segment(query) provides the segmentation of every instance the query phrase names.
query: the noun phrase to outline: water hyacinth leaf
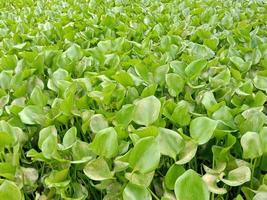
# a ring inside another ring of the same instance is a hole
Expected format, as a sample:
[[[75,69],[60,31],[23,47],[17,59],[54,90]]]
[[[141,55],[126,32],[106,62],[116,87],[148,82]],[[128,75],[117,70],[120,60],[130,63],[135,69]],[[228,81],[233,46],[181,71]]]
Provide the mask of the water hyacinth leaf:
[[[171,119],[176,123],[177,123],[182,126],[185,126],[189,124],[191,119],[191,116],[189,112],[189,103],[185,101],[184,102],[183,100],[179,102],[175,108],[171,116]]]
[[[53,170],[48,177],[46,177],[44,181],[47,186],[50,187],[66,187],[70,182],[69,178],[68,180],[68,175],[69,169],[67,168],[68,169],[58,170]]]
[[[251,177],[251,171],[249,167],[245,166],[242,166],[240,167],[230,171],[225,179],[224,177],[223,179],[224,174],[223,172],[220,176],[220,180],[224,182],[226,184],[230,186],[238,186],[243,184],[249,181],[250,181]]]
[[[267,119],[266,115],[267,87],[267,54],[266,5],[265,0],[241,1],[224,0],[179,1],[120,1],[84,0],[80,1],[66,0],[41,1],[25,0],[1,0],[0,5],[0,187],[7,181],[17,188],[21,198],[12,197],[15,191],[0,193],[0,200],[11,199],[56,199],[76,200],[97,199],[109,200],[136,199],[175,200],[206,199],[203,190],[203,182],[210,193],[209,198],[213,200],[247,199],[249,200],[265,198],[267,189],[267,179],[264,175],[267,170]],[[175,182],[191,170],[194,175],[188,175],[184,182],[194,179],[201,180],[196,184],[181,184],[182,189],[175,189]]]
[[[128,160],[132,150],[130,149],[128,152],[121,156],[116,157],[114,161],[114,171],[117,172],[122,171],[128,168],[129,164]]]
[[[0,163],[0,176],[3,177],[4,177],[10,180],[14,180],[16,172],[16,168],[13,164],[12,166],[12,163],[2,162],[4,163]]]
[[[203,58],[208,59],[212,58],[215,54],[211,49],[204,45],[202,45],[194,43],[191,43],[189,44],[190,52],[196,59],[202,58],[201,59]]]
[[[129,163],[131,167],[132,167],[134,171],[138,171],[144,174],[147,173],[154,171],[158,166],[160,159],[160,150],[159,145],[156,140],[152,137],[148,137],[140,139],[139,139],[132,150],[129,157]]]
[[[0,135],[0,149],[1,151],[6,147],[10,146],[14,143],[15,139],[13,135],[9,133],[5,132],[2,132],[1,130]]]
[[[267,89],[266,90],[267,86],[267,72],[265,72],[261,74],[260,73],[256,75],[254,79],[253,80],[255,87],[261,90],[262,90],[266,91]]]
[[[174,187],[175,193],[175,195],[177,199],[192,200],[198,199],[205,200],[209,200],[209,192],[207,187],[205,183],[201,178],[194,170],[190,169],[186,171],[180,176],[179,176],[175,183],[175,189]]]
[[[134,84],[134,82],[130,74],[124,71],[120,71],[118,72],[114,75],[114,79],[124,86],[126,87],[129,86],[133,86]]]
[[[164,65],[157,67],[154,73],[154,80],[156,84],[163,85],[163,84],[165,81],[166,74],[168,73],[169,69],[169,65],[165,64],[167,65]]]
[[[175,97],[175,96],[179,95],[180,91],[181,93],[184,87],[184,82],[183,78],[176,74],[172,73],[166,75],[166,82],[170,95]]]
[[[36,86],[32,92],[30,98],[31,102],[36,105],[42,107],[46,105],[48,100],[47,96],[44,93],[43,95],[42,89],[38,86]]]
[[[184,142],[182,137],[176,132],[169,129],[163,128],[159,128],[159,134],[157,137],[157,138],[159,145],[161,154],[169,156],[175,160],[176,159],[176,155],[184,148]]]
[[[91,118],[90,123],[90,127],[93,132],[96,133],[108,127],[108,123],[107,121],[102,114],[96,114],[97,115],[93,115]]]
[[[118,143],[117,134],[114,128],[112,127],[107,128],[103,129],[97,133],[91,145],[92,150],[98,155],[103,156],[107,158],[111,158],[115,156],[118,152]]]
[[[75,59],[79,60],[82,56],[82,52],[80,47],[76,44],[72,44],[64,53],[64,55],[65,55],[69,58],[73,60],[74,59]]]
[[[218,182],[217,178],[218,180],[217,176],[216,176],[209,174],[205,174],[202,178],[206,184],[210,192],[217,194],[224,194],[228,191],[224,188],[219,188],[217,185],[217,180]]]
[[[150,193],[145,187],[136,185],[131,183],[128,183],[126,187],[124,188],[123,193],[123,200],[141,200],[139,199],[146,200],[152,200]]]
[[[203,167],[206,173],[209,174],[213,175],[217,175],[221,173],[225,170],[227,164],[224,162],[220,162],[222,163],[217,163],[217,165],[213,168],[212,169],[208,167],[205,165],[203,165]]]
[[[245,158],[249,158],[251,159],[256,158],[262,155],[263,153],[263,151],[261,143],[259,134],[255,132],[246,132],[241,138],[241,145],[243,149],[243,157]]]
[[[83,171],[87,177],[88,176],[91,179],[93,180],[100,181],[108,179],[110,179],[113,177],[113,173],[111,172],[107,163],[103,158],[100,157],[96,159],[91,161],[84,167]]]
[[[145,187],[149,187],[149,185],[150,185],[154,175],[154,172],[152,172],[145,174],[140,173],[136,172],[134,173],[126,173],[125,176],[130,182],[136,185],[144,186]]]
[[[231,62],[242,72],[245,72],[249,70],[251,66],[252,63],[250,62],[252,61],[246,62],[241,58],[236,56],[232,56],[234,57],[230,57]]]
[[[79,140],[77,140],[73,145],[71,149],[72,150],[72,154],[73,160],[72,159],[71,163],[83,163],[87,162],[92,159],[95,158],[95,155],[90,148],[89,144],[85,142],[83,142]]]
[[[26,124],[32,125],[37,124],[43,124],[45,121],[46,120],[44,111],[38,106],[31,105],[26,107],[19,113],[19,116],[22,122]]]
[[[23,198],[19,188],[15,183],[7,180],[4,180],[0,186],[0,199],[17,200],[22,200]]]
[[[190,125],[190,135],[197,143],[201,145],[207,143],[213,135],[214,132],[217,126],[217,121],[211,119],[206,117],[199,117],[192,120],[192,121]]]
[[[175,162],[177,163],[175,164],[182,165],[188,163],[195,155],[197,151],[198,146],[194,141],[190,140],[186,140],[185,142],[185,146],[184,147],[178,155],[179,156],[179,160]]]
[[[169,190],[173,190],[175,185],[175,183],[178,177],[182,175],[185,171],[184,167],[180,165],[174,164],[168,169],[168,170],[165,177],[164,178],[164,182],[166,186]]]
[[[254,195],[253,200],[265,200],[267,195],[267,191],[263,192],[257,192],[255,196]]]
[[[38,171],[34,168],[24,168],[20,169],[22,170],[23,181],[25,185],[34,185],[38,179],[39,175],[38,176]]]
[[[41,151],[42,149],[43,154],[46,158],[50,158],[54,156],[57,151],[57,138],[52,135],[49,135],[44,141],[41,146]]]
[[[207,61],[203,59],[200,59],[196,60],[190,63],[185,69],[185,73],[189,79],[193,79],[197,77],[202,71],[203,70],[204,70],[207,64]]]
[[[124,105],[116,114],[116,120],[119,124],[128,125],[132,120],[134,112],[135,106],[131,104],[126,104],[128,105]]]
[[[264,153],[267,153],[267,127],[263,127],[259,134],[261,143],[263,150]]]
[[[61,192],[62,198],[67,199],[74,199],[81,200],[86,199],[88,195],[88,191],[87,190],[82,184],[76,183],[72,183],[68,188],[67,186],[63,192]],[[70,188],[70,186],[73,193],[72,195],[70,195],[68,191]]]
[[[135,102],[135,110],[133,118],[133,121],[138,124],[147,126],[151,124],[157,120],[159,116],[161,105],[160,101],[154,96],[149,96]]]
[[[133,135],[134,134],[140,138],[149,137],[147,136],[152,136],[156,137],[159,133],[159,131],[158,127],[154,126],[149,126],[147,127],[142,127],[138,129],[133,131]]]
[[[48,137],[50,137],[50,136],[55,138],[56,140],[57,136],[57,131],[55,127],[56,126],[48,126],[50,127],[43,128],[39,133],[38,147],[41,149],[43,144]]]
[[[145,88],[144,89],[141,94],[141,97],[144,97],[142,98],[154,95],[156,91],[158,86],[156,85],[158,84],[152,84],[150,85]]]
[[[69,129],[65,134],[63,138],[63,143],[62,143],[64,147],[64,149],[68,149],[72,147],[76,141],[77,140],[76,135],[77,137],[77,131],[76,127],[73,127]]]
[[[213,93],[210,91],[208,91],[204,93],[202,97],[201,102],[208,111],[213,105],[217,103]]]

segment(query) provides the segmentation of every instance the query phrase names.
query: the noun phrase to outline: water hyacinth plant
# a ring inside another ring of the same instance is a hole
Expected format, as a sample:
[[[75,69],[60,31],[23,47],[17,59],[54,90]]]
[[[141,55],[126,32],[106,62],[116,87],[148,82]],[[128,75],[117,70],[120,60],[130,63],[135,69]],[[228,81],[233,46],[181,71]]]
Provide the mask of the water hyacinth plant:
[[[80,0],[0,0],[0,200],[177,200],[267,200],[267,195],[267,39],[267,4],[264,0]]]

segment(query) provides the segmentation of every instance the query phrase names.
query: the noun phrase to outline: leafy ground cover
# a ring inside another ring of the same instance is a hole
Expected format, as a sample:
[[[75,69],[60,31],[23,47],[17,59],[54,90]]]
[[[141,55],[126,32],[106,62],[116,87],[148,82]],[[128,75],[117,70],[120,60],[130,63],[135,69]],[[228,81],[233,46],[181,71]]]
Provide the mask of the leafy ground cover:
[[[242,0],[238,1],[226,0],[202,0],[196,1],[184,0],[149,0],[145,1],[117,0],[102,1],[98,0],[9,0],[0,2],[0,190],[0,200],[57,200],[61,199],[74,200],[90,199],[95,200],[209,200],[267,200],[267,119],[266,115],[267,87],[267,5],[265,0]]]

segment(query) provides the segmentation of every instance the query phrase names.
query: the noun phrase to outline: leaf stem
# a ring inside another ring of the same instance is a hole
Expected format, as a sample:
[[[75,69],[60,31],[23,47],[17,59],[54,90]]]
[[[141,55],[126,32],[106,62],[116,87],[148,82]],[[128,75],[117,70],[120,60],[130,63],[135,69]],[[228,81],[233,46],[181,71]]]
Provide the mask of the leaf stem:
[[[160,200],[154,192],[149,188],[148,189],[151,194],[156,200]]]
[[[251,175],[250,187],[251,189],[253,185],[253,181],[254,173],[257,161],[257,158],[253,159],[251,159],[252,170]]]

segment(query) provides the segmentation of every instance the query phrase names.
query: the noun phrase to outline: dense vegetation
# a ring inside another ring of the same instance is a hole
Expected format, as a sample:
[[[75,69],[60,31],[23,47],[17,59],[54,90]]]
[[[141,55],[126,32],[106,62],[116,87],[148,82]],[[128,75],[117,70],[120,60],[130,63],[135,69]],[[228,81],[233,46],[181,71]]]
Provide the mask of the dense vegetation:
[[[267,200],[267,107],[267,2],[262,0],[124,0],[7,0],[0,3],[0,186],[0,200],[57,200],[62,199],[89,200],[209,200]]]

